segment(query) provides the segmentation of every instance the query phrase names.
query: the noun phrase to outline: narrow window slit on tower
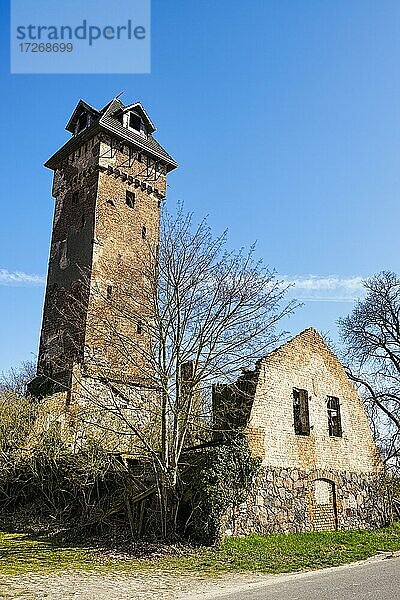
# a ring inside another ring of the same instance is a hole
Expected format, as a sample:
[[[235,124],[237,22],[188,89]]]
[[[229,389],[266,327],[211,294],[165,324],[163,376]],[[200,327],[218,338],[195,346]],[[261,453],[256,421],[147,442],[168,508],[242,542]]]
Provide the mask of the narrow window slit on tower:
[[[309,411],[308,394],[307,390],[299,389],[293,389],[293,405],[294,427],[296,435],[310,435]]]
[[[147,233],[146,226],[143,225],[142,228],[142,238],[145,239],[146,239]]]
[[[143,330],[142,320],[141,322],[140,319],[137,323],[137,334],[142,334]]]
[[[126,190],[126,203],[130,208],[134,208],[135,204],[135,193],[129,190]]]
[[[126,148],[128,156],[128,167],[131,167],[134,159],[134,150],[130,146],[126,146]]]
[[[111,300],[113,291],[113,289],[111,285],[108,285],[107,288],[107,300]]]

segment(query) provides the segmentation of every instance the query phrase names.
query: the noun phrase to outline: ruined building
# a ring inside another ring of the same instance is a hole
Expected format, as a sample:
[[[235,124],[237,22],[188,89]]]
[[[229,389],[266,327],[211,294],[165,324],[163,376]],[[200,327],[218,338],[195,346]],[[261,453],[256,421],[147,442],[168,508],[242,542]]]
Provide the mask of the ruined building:
[[[382,525],[385,519],[384,499],[381,493],[381,463],[371,433],[362,400],[347,376],[341,364],[315,329],[307,329],[259,361],[254,371],[246,372],[237,383],[235,394],[224,386],[214,388],[214,403],[218,429],[228,431],[233,426],[244,427],[247,431],[252,453],[263,461],[261,471],[253,490],[246,502],[231,511],[226,529],[235,534],[366,528]],[[230,410],[218,410],[222,407],[231,406]]]
[[[115,351],[115,342],[100,325],[107,317],[117,319],[116,332],[127,338],[135,337],[146,348],[149,342],[142,325],[141,311],[145,311],[143,272],[150,256],[157,254],[160,219],[160,208],[166,194],[166,176],[178,165],[153,136],[155,127],[140,102],[125,106],[119,99],[114,99],[100,111],[80,100],[65,128],[72,136],[44,165],[54,171],[52,194],[56,198],[37,374],[30,387],[33,393],[42,396],[63,390],[73,391],[76,379],[104,374],[118,381],[142,383],[145,378],[145,359],[141,369],[139,358],[134,365]],[[112,317],[110,307],[118,304],[118,295],[130,282],[131,301],[138,309],[130,311],[130,318]]]
[[[146,268],[157,257],[160,221],[160,206],[165,197],[167,174],[178,165],[153,137],[155,127],[140,103],[125,106],[115,98],[100,111],[82,101],[78,103],[66,127],[73,137],[45,163],[54,171],[53,191],[55,208],[37,376],[30,386],[32,392],[41,397],[62,394],[69,407],[80,394],[79,384],[91,389],[94,397],[102,393],[96,386],[103,376],[112,381],[142,390],[146,387],[146,374],[150,368],[147,358],[151,349],[149,336],[142,324],[146,322]],[[222,433],[234,428],[246,429],[252,453],[262,460],[261,473],[247,501],[230,511],[226,530],[235,533],[311,530],[376,526],[382,522],[383,507],[378,482],[381,467],[362,402],[339,361],[316,331],[308,329],[258,362],[254,371],[245,372],[235,387],[215,386],[213,400],[215,427]],[[144,351],[132,362],[116,351],[120,335]]]

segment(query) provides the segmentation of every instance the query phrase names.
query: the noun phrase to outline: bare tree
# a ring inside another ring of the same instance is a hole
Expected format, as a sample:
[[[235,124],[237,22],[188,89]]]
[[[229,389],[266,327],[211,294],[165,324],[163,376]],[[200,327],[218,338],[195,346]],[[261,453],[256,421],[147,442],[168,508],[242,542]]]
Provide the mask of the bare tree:
[[[32,361],[24,361],[17,367],[12,367],[9,371],[0,373],[0,392],[14,392],[20,396],[25,395],[28,383],[34,378],[36,370],[36,364]]]
[[[395,273],[384,271],[365,281],[366,298],[358,302],[350,315],[339,321],[341,337],[345,345],[346,358],[349,364],[348,373],[352,380],[360,386],[372,423],[376,439],[381,448],[384,459],[389,466],[400,468],[400,279]]]
[[[227,251],[227,234],[214,238],[205,220],[194,228],[191,217],[180,210],[175,218],[168,214],[163,217],[159,244],[149,245],[137,265],[132,267],[129,281],[120,277],[117,268],[111,266],[107,276],[108,281],[119,282],[111,288],[102,281],[90,281],[91,318],[87,320],[87,341],[86,358],[107,393],[102,393],[82,378],[79,382],[83,394],[88,400],[88,410],[84,418],[102,431],[115,434],[116,443],[121,447],[121,440],[129,440],[131,451],[147,459],[154,467],[161,509],[163,532],[167,533],[168,522],[172,528],[175,518],[172,514],[179,482],[183,454],[190,447],[210,444],[214,435],[211,411],[211,389],[214,382],[233,384],[239,375],[281,340],[283,335],[276,328],[282,318],[292,312],[296,305],[295,300],[282,305],[286,289],[271,271],[255,258],[254,247],[236,252]],[[126,374],[124,379],[141,385],[124,384],[114,376],[116,371]]]

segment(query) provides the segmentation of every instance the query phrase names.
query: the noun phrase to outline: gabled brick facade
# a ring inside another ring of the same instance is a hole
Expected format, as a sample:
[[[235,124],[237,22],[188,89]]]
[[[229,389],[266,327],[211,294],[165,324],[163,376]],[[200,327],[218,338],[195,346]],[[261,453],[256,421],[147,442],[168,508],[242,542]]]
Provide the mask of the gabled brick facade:
[[[253,374],[254,392],[250,410],[247,415],[247,433],[252,452],[262,460],[261,474],[247,503],[232,511],[227,529],[235,533],[247,533],[253,531],[267,533],[276,531],[287,532],[321,529],[372,527],[383,523],[385,518],[384,498],[381,493],[381,463],[372,437],[363,403],[339,361],[315,329],[307,329],[279,348],[259,361]],[[304,392],[309,427],[296,434],[296,421],[300,413],[298,406],[299,391]],[[327,398],[337,398],[340,414],[332,416],[340,419],[340,429],[331,429]]]

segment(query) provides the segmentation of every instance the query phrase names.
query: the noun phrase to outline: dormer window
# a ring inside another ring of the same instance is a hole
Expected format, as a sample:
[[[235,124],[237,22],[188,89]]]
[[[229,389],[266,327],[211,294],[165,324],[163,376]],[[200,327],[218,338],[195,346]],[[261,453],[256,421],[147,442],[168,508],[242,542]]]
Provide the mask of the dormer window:
[[[131,112],[129,116],[129,126],[133,129],[137,130],[139,132],[141,131],[142,125],[142,121],[140,117],[135,113]]]
[[[87,112],[83,112],[78,119],[77,128],[77,133],[78,133],[87,127],[88,123],[88,114]]]
[[[130,111],[126,113],[125,119],[125,123],[126,127],[127,127],[143,137],[147,137],[148,131],[147,126],[145,122],[141,116],[136,112]]]

